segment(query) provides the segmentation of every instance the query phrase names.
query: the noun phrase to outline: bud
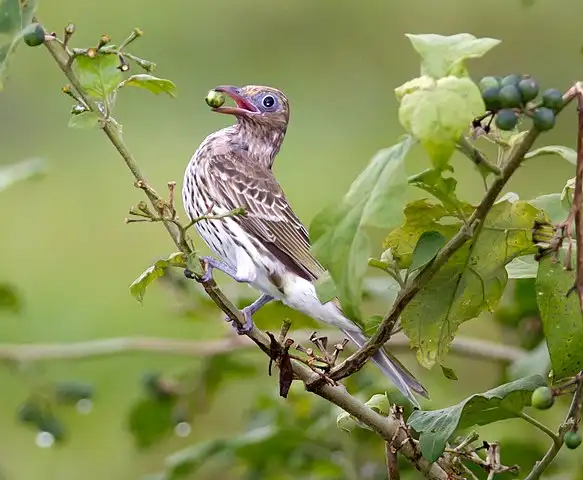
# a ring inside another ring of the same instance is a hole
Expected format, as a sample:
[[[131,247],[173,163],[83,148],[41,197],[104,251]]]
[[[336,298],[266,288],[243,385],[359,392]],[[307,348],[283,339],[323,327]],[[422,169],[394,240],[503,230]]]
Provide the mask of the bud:
[[[101,36],[97,46],[97,50],[99,50],[111,41],[111,37],[109,35],[105,34]]]
[[[71,35],[75,32],[75,25],[72,23],[68,23],[66,27],[65,28],[65,34],[70,36]]]

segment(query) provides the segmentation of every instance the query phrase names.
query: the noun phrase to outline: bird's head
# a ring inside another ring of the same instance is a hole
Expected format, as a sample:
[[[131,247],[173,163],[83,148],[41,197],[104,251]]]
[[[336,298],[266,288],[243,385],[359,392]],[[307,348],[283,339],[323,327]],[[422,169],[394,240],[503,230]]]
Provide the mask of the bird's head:
[[[265,86],[248,85],[243,87],[227,86],[218,86],[213,90],[224,94],[229,97],[235,102],[235,106],[223,106],[212,108],[214,112],[234,115],[242,123],[248,123],[260,125],[260,126],[285,131],[289,118],[289,102],[285,95],[277,89]]]

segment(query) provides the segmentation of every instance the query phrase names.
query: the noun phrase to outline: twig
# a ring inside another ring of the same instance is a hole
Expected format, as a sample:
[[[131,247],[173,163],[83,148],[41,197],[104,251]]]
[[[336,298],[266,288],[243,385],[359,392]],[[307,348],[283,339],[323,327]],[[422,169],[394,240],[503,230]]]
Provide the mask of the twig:
[[[392,447],[392,443],[388,441],[385,441],[385,450],[387,470],[387,480],[400,480],[400,476],[398,460],[398,454],[396,450]]]
[[[578,103],[578,123],[577,146],[577,155],[576,178],[573,203],[571,207],[575,222],[575,235],[577,244],[576,253],[576,281],[575,283],[578,293],[581,311],[583,311],[583,247],[583,222],[581,205],[583,200],[583,85],[577,83]],[[569,261],[571,260],[569,255]]]
[[[467,138],[462,137],[456,145],[457,149],[473,162],[476,166],[481,167],[490,172],[496,175],[500,175],[501,171],[499,167],[491,163],[482,152],[469,142]]]
[[[517,416],[518,416],[535,427],[537,428],[550,437],[553,442],[556,443],[560,442],[559,437],[551,430],[545,425],[540,422],[534,418],[530,416],[523,411],[519,411],[521,412],[517,412]]]

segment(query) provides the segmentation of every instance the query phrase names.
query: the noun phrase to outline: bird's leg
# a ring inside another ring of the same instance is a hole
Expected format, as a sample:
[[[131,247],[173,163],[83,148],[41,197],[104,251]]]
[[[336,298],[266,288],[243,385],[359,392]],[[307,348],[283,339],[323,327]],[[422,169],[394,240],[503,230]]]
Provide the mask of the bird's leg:
[[[213,278],[212,273],[213,269],[218,269],[231,277],[238,282],[243,283],[247,283],[249,279],[237,276],[236,270],[224,262],[209,256],[202,256],[201,259],[205,266],[205,272],[199,281],[204,282],[210,282]],[[186,268],[184,271],[185,276],[190,279],[195,279],[193,272]]]
[[[237,334],[241,335],[249,333],[254,327],[254,323],[252,319],[252,315],[258,311],[262,307],[269,302],[275,298],[266,294],[262,294],[258,299],[248,306],[243,308],[241,311],[243,314],[245,319],[245,323],[243,327],[239,327],[237,324],[233,323],[233,325],[236,330]],[[225,320],[231,322],[231,319],[227,317]]]

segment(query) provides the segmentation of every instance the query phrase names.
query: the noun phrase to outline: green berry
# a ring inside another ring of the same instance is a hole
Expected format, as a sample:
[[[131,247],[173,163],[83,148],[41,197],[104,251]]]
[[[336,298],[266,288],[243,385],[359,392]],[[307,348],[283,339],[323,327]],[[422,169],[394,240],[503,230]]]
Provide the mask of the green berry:
[[[519,107],[522,102],[522,96],[520,91],[516,85],[506,85],[501,88],[499,94],[499,99],[502,107],[508,108],[512,108]]]
[[[555,111],[563,107],[564,103],[563,101],[562,94],[559,90],[555,89],[549,89],[542,93],[542,100],[543,106]]]
[[[513,85],[515,86],[524,78],[520,75],[514,74],[510,74],[502,79],[501,83],[501,87],[502,87],[509,85]]]
[[[214,90],[210,90],[205,99],[206,103],[211,107],[213,108],[217,108],[221,106],[225,103],[225,98],[223,94]]]
[[[526,78],[521,80],[518,84],[518,88],[521,94],[523,101],[526,102],[533,100],[538,95],[539,89],[538,83],[534,79],[530,78]]]
[[[554,402],[554,396],[552,391],[549,387],[543,386],[534,390],[532,394],[531,401],[532,406],[538,409],[543,410],[548,409],[553,406]]]
[[[22,34],[24,42],[29,46],[38,46],[44,43],[45,39],[45,32],[42,26],[38,23],[32,23],[22,30]]]
[[[83,399],[88,399],[92,398],[94,394],[94,390],[92,385],[80,382],[62,382],[57,384],[55,390],[56,398],[59,403],[70,404],[74,404]]]
[[[55,416],[49,415],[43,418],[37,425],[38,429],[52,434],[56,441],[60,441],[64,439],[65,434],[65,430],[63,425]]]
[[[533,117],[533,122],[536,128],[542,131],[546,131],[551,129],[554,127],[556,119],[555,114],[550,108],[545,107],[541,107],[534,110]]]
[[[579,447],[582,442],[582,437],[579,431],[575,431],[571,430],[571,431],[566,432],[564,436],[564,442],[567,448],[571,449],[575,449]]]
[[[491,76],[486,76],[488,77],[484,77],[480,80],[478,85],[480,90],[482,92],[490,88],[499,88],[500,84],[499,80],[495,77]]]
[[[501,130],[511,130],[515,128],[517,124],[518,120],[518,115],[511,109],[502,109],[496,114],[495,123],[497,127]]]
[[[35,403],[30,402],[26,402],[19,407],[18,412],[18,418],[21,422],[37,424],[42,421],[43,416],[43,412],[41,408]]]
[[[500,102],[499,95],[500,89],[497,87],[493,87],[487,89],[482,92],[482,97],[486,106],[487,110],[494,111],[498,110],[500,107]]]

